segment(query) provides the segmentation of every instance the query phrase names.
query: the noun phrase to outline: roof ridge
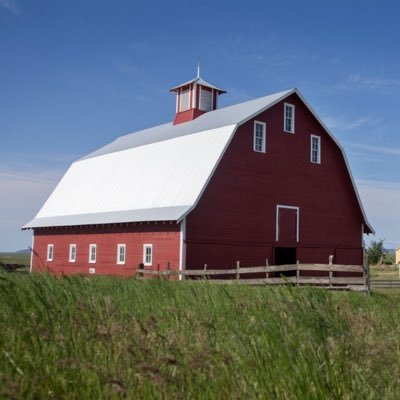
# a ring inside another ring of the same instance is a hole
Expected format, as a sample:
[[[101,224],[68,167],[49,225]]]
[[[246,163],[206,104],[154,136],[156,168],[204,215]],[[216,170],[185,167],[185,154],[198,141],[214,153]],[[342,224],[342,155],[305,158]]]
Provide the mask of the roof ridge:
[[[173,125],[172,121],[166,123],[136,131],[120,136],[106,145],[84,156],[80,160],[94,157],[143,145],[187,135],[221,127],[242,123],[244,122],[262,110],[271,106],[293,92],[297,91],[296,88],[287,90],[260,97],[243,102],[230,105],[205,113],[193,120],[181,124]]]

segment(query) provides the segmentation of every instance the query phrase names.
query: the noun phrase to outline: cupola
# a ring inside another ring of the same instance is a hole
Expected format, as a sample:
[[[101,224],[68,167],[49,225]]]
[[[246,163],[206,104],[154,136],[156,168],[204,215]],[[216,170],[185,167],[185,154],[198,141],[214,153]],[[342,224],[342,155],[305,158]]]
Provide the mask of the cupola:
[[[170,91],[176,93],[176,115],[173,124],[177,124],[190,121],[209,111],[217,110],[217,99],[220,94],[227,93],[223,89],[219,88],[212,84],[204,80],[200,76],[200,69],[198,66],[197,73],[197,77],[180,85],[173,87]]]

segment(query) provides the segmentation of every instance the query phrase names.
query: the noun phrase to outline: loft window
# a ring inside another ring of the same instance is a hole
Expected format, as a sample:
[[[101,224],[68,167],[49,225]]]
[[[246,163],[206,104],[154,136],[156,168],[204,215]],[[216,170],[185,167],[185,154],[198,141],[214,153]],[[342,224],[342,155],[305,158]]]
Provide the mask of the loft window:
[[[124,244],[118,244],[117,249],[117,264],[123,265],[125,264],[126,256],[126,245]]]
[[[256,152],[261,152],[265,153],[266,149],[266,125],[264,122],[254,121],[254,133],[253,146],[253,150]]]
[[[200,107],[199,105],[200,110],[204,111],[208,111],[212,110],[212,92],[202,88],[200,90]]]
[[[287,103],[284,103],[284,131],[290,133],[294,133],[295,131],[295,106],[291,104]]]
[[[69,249],[69,262],[76,262],[76,244],[70,244]]]
[[[96,259],[97,245],[95,244],[90,244],[89,247],[89,263],[96,263]]]
[[[311,158],[311,162],[314,163],[320,164],[321,162],[321,139],[320,137],[315,135],[311,135],[311,155],[310,153]]]
[[[190,91],[188,87],[186,89],[182,89],[181,91],[180,98],[180,111],[185,111],[189,109],[189,99]]]
[[[143,264],[146,266],[151,266],[152,264],[152,244],[144,244],[143,247]]]
[[[52,244],[48,244],[47,247],[47,261],[53,261],[54,251],[54,245]]]

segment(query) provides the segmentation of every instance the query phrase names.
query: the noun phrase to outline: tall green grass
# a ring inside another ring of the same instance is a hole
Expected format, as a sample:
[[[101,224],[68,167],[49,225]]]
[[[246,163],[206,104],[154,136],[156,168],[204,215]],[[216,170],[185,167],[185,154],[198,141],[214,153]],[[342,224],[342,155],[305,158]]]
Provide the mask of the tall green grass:
[[[400,391],[400,320],[399,295],[375,294],[368,296],[357,293],[334,293],[316,289],[220,286],[206,282],[169,282],[157,280],[140,280],[111,277],[55,277],[44,275],[0,274],[0,398],[49,399],[153,398],[160,399],[398,399]]]

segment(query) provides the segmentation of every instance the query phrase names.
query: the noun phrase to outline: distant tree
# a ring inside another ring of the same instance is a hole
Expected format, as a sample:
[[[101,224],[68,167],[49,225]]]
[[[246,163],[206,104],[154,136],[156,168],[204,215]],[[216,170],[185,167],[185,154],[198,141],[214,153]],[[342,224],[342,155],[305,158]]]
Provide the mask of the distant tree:
[[[386,252],[384,258],[383,262],[388,265],[392,265],[395,264],[395,256],[394,252]]]
[[[367,253],[369,260],[370,264],[377,264],[381,262],[383,257],[384,257],[385,252],[383,244],[384,240],[380,239],[379,241],[371,241],[370,245],[366,248]]]

